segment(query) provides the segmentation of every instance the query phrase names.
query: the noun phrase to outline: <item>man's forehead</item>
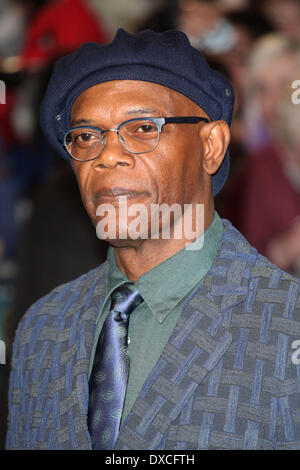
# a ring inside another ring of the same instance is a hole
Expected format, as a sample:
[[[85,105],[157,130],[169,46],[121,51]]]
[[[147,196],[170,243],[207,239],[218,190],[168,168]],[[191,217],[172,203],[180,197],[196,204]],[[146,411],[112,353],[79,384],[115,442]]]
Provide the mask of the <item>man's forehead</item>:
[[[132,110],[127,111],[130,115],[138,113],[150,115],[165,107],[170,108],[181,108],[183,112],[189,110],[197,114],[201,113],[206,114],[201,107],[181,93],[176,91],[169,87],[151,82],[138,80],[113,80],[100,83],[87,88],[77,97],[72,106],[72,113],[76,110],[83,107],[88,103],[92,103],[96,106],[107,101],[112,107],[115,103],[115,100],[118,100],[120,105],[127,103]]]
[[[87,87],[79,96],[90,94],[98,94],[107,92],[111,93],[115,93],[130,92],[134,93],[141,92],[139,93],[145,92],[145,94],[152,93],[155,89],[155,93],[161,95],[166,95],[182,97],[187,98],[181,93],[176,91],[169,87],[149,81],[143,80],[138,80],[125,79],[121,80],[112,80],[98,83],[92,86]],[[152,98],[155,98],[155,95],[152,95]]]

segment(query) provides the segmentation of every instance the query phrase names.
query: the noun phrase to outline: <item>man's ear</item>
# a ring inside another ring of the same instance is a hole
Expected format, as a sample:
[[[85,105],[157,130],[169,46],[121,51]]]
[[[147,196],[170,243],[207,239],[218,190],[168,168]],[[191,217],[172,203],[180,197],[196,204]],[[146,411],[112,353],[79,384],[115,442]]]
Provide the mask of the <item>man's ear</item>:
[[[212,175],[216,172],[222,163],[230,140],[230,132],[228,124],[224,121],[220,120],[218,121],[214,121],[202,127],[200,132],[203,145],[203,166],[207,174]]]

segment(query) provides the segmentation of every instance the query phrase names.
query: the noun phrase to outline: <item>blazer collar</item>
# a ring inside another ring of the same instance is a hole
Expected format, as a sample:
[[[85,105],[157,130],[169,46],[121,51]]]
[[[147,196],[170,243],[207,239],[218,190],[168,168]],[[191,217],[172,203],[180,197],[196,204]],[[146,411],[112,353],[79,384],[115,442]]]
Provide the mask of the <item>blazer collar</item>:
[[[222,312],[220,308],[219,302],[213,301],[204,293],[205,287],[202,283],[201,288],[184,307],[178,322],[169,339],[158,361],[144,384],[130,413],[122,426],[115,449],[154,449],[159,448],[165,432],[170,425],[177,417],[189,400],[198,386],[218,363],[232,342],[232,335],[226,326],[229,319],[226,315],[226,311]]]
[[[231,317],[234,307],[246,300],[249,290],[250,267],[256,259],[256,252],[234,228],[225,220],[225,231],[220,252],[207,275],[206,275],[199,288],[187,301],[183,308],[179,320],[168,341],[161,356],[144,384],[130,413],[122,426],[115,449],[162,449],[165,434],[168,428],[181,412],[199,385],[221,360],[233,340],[230,330]]]

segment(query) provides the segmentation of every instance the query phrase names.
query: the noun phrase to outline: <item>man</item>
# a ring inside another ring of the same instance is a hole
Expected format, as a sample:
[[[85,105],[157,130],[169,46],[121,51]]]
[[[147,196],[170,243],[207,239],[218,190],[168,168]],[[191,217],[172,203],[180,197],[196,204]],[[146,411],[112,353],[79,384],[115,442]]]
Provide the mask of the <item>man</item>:
[[[281,271],[257,253],[228,221],[222,221],[214,211],[213,197],[223,186],[229,170],[228,142],[233,103],[233,90],[227,80],[209,68],[201,54],[191,47],[185,35],[177,30],[158,34],[148,31],[133,36],[120,29],[113,42],[105,46],[89,43],[57,63],[43,103],[41,117],[42,126],[51,143],[73,166],[84,205],[98,233],[110,243],[107,261],[98,268],[56,289],[33,305],[21,320],[15,337],[10,384],[10,411],[7,449],[271,449],[300,447],[299,400],[297,341],[300,335],[299,312],[299,280]],[[204,207],[203,224],[199,222],[199,208]],[[168,219],[162,211],[173,207]]]

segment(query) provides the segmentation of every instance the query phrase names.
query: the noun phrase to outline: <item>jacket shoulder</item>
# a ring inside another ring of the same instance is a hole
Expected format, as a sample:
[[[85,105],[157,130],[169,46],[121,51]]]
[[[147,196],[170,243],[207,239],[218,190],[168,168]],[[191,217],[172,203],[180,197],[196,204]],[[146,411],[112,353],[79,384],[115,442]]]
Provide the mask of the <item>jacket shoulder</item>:
[[[24,314],[19,323],[17,331],[32,327],[37,321],[38,323],[40,317],[47,317],[51,322],[54,321],[54,317],[58,317],[62,315],[62,312],[72,312],[72,306],[78,311],[81,306],[85,305],[88,300],[88,297],[96,294],[103,290],[106,276],[106,270],[107,262],[104,262],[103,264],[74,279],[56,287],[47,294],[32,304]]]
[[[243,322],[250,315],[253,319],[255,315],[258,323],[257,327],[266,319],[271,322],[270,327],[273,331],[284,331],[288,333],[295,332],[300,336],[300,279],[280,269],[263,256],[259,254],[255,248],[251,246],[244,236],[227,221],[223,219],[224,231],[221,250],[216,263],[217,267],[221,266],[224,270],[215,269],[217,275],[214,282],[218,285],[222,282],[224,295],[227,291],[232,294],[236,291],[238,295],[237,301]],[[218,274],[218,270],[222,275],[222,279]]]
[[[249,279],[260,277],[266,280],[266,283],[271,280],[272,280],[270,287],[271,289],[276,279],[287,286],[291,283],[294,283],[300,286],[300,279],[297,277],[282,270],[278,267],[270,262],[267,258],[260,254],[232,224],[228,220],[223,219],[224,230],[223,241],[223,245],[230,240],[232,249],[232,260],[238,258],[244,258],[245,260],[248,253],[247,264],[247,269],[250,270],[248,275]]]

